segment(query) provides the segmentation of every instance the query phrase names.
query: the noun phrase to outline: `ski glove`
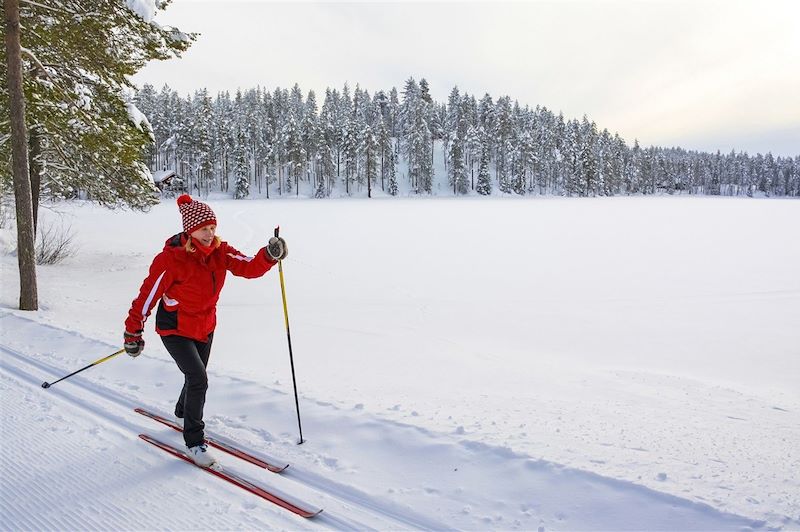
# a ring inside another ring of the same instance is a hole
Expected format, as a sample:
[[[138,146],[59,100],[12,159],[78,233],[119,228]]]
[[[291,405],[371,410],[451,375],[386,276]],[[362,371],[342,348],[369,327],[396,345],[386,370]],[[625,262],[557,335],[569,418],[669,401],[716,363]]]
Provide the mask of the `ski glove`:
[[[285,241],[282,237],[271,237],[266,248],[268,254],[273,260],[280,261],[286,258],[288,254],[288,249],[287,245]]]
[[[142,331],[140,330],[135,333],[131,333],[127,331],[124,332],[124,348],[127,354],[132,357],[136,357],[141,354],[144,348],[145,342],[142,337]]]

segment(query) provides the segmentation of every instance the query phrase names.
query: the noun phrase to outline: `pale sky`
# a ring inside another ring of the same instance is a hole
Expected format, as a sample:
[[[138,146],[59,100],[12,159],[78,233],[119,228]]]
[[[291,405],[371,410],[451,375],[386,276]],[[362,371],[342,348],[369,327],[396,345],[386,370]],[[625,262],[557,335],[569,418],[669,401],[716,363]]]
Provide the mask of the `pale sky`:
[[[569,118],[581,118],[585,114],[602,128],[619,133],[631,145],[636,138],[643,145],[677,146],[708,151],[742,151],[800,156],[800,0],[580,0],[504,2],[285,2],[214,0],[174,0],[167,10],[158,14],[155,22],[202,34],[182,59],[151,63],[133,78],[137,84],[169,85],[183,96],[205,86],[214,96],[218,91],[300,84],[304,93],[314,88],[321,106],[325,87],[360,86],[370,92],[402,86],[409,77],[428,79],[434,99],[445,101],[453,85],[479,98],[487,91],[494,99],[505,94],[525,105],[542,105]]]

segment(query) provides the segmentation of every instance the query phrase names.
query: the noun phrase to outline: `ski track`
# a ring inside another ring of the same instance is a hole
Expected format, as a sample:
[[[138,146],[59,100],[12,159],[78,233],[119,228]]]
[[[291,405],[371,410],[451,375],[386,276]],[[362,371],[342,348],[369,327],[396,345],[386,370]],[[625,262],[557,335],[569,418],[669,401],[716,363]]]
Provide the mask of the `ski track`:
[[[318,489],[331,499],[343,501],[342,508],[352,515],[365,514],[368,522],[362,522],[356,519],[336,516],[330,508],[326,507],[324,512],[313,520],[324,527],[345,530],[372,530],[396,528],[399,524],[407,528],[444,530],[448,528],[441,523],[415,515],[410,511],[381,503],[365,493],[360,493],[310,473],[301,471],[296,465],[291,465],[291,474],[285,473],[281,476]],[[48,389],[46,393],[55,393],[54,397],[68,407],[82,411],[84,418],[97,421],[88,432],[100,432],[99,426],[114,432],[125,442],[121,445],[130,445],[136,435],[142,432],[154,434],[177,445],[183,445],[177,432],[147,419],[133,411],[140,403],[91,384],[78,381],[79,375],[71,378],[73,385],[77,385],[81,390],[111,403],[114,410],[98,408],[98,404],[68,392],[54,388]],[[17,366],[12,365],[3,360],[0,365],[4,377],[12,377],[33,387],[33,391],[26,391],[26,399],[31,398],[40,386],[38,378]],[[17,362],[35,367],[41,371],[57,375],[61,372],[44,363],[28,357],[0,343],[0,351],[14,358]],[[237,467],[236,472],[243,477],[265,486],[276,494],[290,500],[296,499],[287,492],[272,486],[263,479],[258,479],[240,472]],[[29,521],[25,510],[12,514],[5,511],[6,506],[12,507],[11,501],[16,499],[10,496],[8,501],[4,500],[3,515],[12,515],[11,522],[17,522],[13,517],[22,518],[22,523]],[[4,461],[2,469],[9,485],[16,485],[15,479],[22,478],[15,475],[14,468],[7,468]],[[66,524],[66,528],[91,529],[92,519],[81,522],[82,517],[78,515],[75,527]],[[169,523],[158,522],[158,528],[185,529],[187,524],[176,521]],[[48,421],[53,421],[52,425],[68,425],[67,418],[60,416],[53,419],[37,418],[36,424]],[[31,523],[31,528],[40,529],[63,529],[66,523],[58,522],[58,526]],[[58,440],[41,441],[43,453],[58,447]],[[217,523],[209,523],[208,528],[236,528],[224,520]],[[232,469],[229,464],[238,460],[219,451],[226,468]],[[105,474],[101,471],[88,470],[85,483],[90,483],[95,474]],[[11,448],[25,449],[24,443],[12,441],[6,442]],[[234,493],[246,499],[254,497],[233,486]],[[16,417],[7,415],[4,411],[4,422],[13,423],[17,427]],[[43,493],[39,492],[26,499],[40,502]],[[140,526],[142,516],[135,516],[136,527]],[[96,529],[105,530],[110,525],[101,523]],[[114,447],[109,444],[97,450],[106,451]],[[251,452],[256,456],[269,457],[266,453]],[[210,479],[210,484],[223,484],[218,480]],[[190,500],[185,501],[187,507],[195,503]],[[163,451],[156,450],[155,455],[162,455]],[[79,454],[76,445],[71,450]],[[220,439],[234,441],[221,435]],[[246,506],[252,506],[255,502],[249,501]],[[142,418],[145,422],[137,422],[137,418]],[[29,427],[31,432],[35,431],[34,426]],[[104,490],[98,490],[98,495],[102,494]],[[70,427],[69,433],[76,432]],[[3,488],[4,492],[14,491]],[[105,413],[98,416],[99,410]],[[53,406],[47,405],[48,411]],[[147,528],[154,525],[143,525]],[[256,504],[262,502],[255,499]],[[113,510],[107,506],[105,510]],[[19,462],[22,456],[17,456]],[[265,525],[260,523],[261,529]]]
[[[593,509],[606,513],[609,499],[634,515],[618,515],[618,528],[691,529],[760,529],[767,523],[720,512],[711,507],[624,482],[517,454],[509,449],[470,441],[442,442],[426,429],[390,421],[358,418],[349,420],[347,437],[366,447],[376,438],[394,442],[389,446],[377,441],[379,463],[394,464],[387,474],[403,470],[398,457],[419,455],[424,448],[425,463],[408,464],[408,475],[420,477],[405,487],[387,482],[385,495],[371,495],[360,486],[345,483],[353,466],[321,451],[283,445],[283,449],[293,455],[291,467],[282,475],[263,472],[256,480],[267,487],[282,484],[276,491],[302,495],[296,497],[326,509],[313,521],[304,520],[174,459],[155,449],[139,446],[135,435],[143,431],[180,444],[180,434],[132,411],[138,405],[159,413],[160,409],[78,376],[45,391],[37,374],[60,376],[68,372],[37,359],[48,355],[28,355],[0,344],[0,389],[4,398],[0,507],[5,525],[15,529],[186,529],[196,522],[203,529],[265,528],[365,530],[479,528],[535,529],[545,522],[548,528],[588,529]],[[279,436],[228,417],[214,416],[211,433],[236,434],[234,441],[260,449],[263,445],[279,447],[287,434]],[[27,325],[46,335],[68,335],[93,344],[94,353],[109,349],[105,344],[4,312],[4,325]],[[335,434],[347,413],[329,404],[317,402],[319,433],[332,423]],[[435,519],[413,512],[414,502],[434,497],[442,507]],[[471,488],[443,491],[435,485],[435,477],[460,471],[461,485]],[[236,395],[246,396],[256,384],[229,377]],[[66,498],[74,505],[66,509],[57,494],[65,489],[84,496]],[[513,479],[511,487],[528,486],[527,495],[503,489],[503,478]],[[40,457],[35,471],[16,465],[30,462],[30,452]],[[472,508],[495,509],[491,515],[472,515]],[[234,470],[250,466],[225,456],[225,465],[233,461]],[[171,479],[166,487],[150,480],[155,472],[159,480]],[[20,397],[11,397],[10,389],[24,390]],[[486,493],[480,488],[485,480],[492,486]],[[127,392],[139,393],[137,386],[127,386]],[[110,491],[125,496],[121,498],[105,496]],[[165,362],[145,358],[150,365]],[[268,389],[278,397],[285,393]],[[337,473],[337,481],[325,475]],[[308,467],[320,464],[319,472]],[[40,437],[24,439],[32,433]]]
[[[174,475],[187,474],[174,464],[130,450],[133,440],[115,423],[98,423],[98,416],[88,415],[84,407],[67,396],[56,398],[43,396],[35,387],[35,379],[4,363],[0,372],[0,390],[4,395],[24,390],[21,396],[8,397],[4,402],[3,423],[15,428],[3,431],[3,446],[0,463],[3,474],[0,503],[4,524],[9,529],[60,530],[157,529],[193,529],[192,506],[230,504],[218,500],[232,500],[231,494],[222,494],[223,486],[210,486],[208,490],[199,483],[186,484],[186,488],[170,493],[168,500],[164,500],[162,487],[148,479],[153,470],[170,470]],[[241,526],[243,516],[236,513],[205,512],[201,528],[230,529]],[[112,501],[121,499],[105,497],[106,492],[113,492],[131,502],[122,506]],[[36,454],[35,468],[17,465],[31,463],[30,454]],[[253,524],[267,525],[271,520],[254,520]],[[35,438],[21,439],[26,434],[37,434]],[[125,458],[113,458],[116,453]]]

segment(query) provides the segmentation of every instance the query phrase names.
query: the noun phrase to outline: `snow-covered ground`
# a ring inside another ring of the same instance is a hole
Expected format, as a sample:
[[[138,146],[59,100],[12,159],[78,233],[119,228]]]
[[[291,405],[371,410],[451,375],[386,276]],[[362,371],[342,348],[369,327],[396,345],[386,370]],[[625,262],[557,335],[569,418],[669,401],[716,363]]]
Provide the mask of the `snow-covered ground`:
[[[17,312],[18,282],[15,257],[3,254],[0,305],[0,519],[8,529],[442,529],[599,530],[646,529],[683,530],[800,529],[800,202],[776,200],[662,197],[658,198],[534,199],[210,200],[219,220],[219,234],[243,251],[255,252],[279,224],[291,250],[284,266],[305,443],[299,446],[277,270],[258,280],[229,279],[219,305],[206,414],[208,429],[258,452],[292,462],[283,474],[272,474],[221,454],[225,466],[326,511],[307,521],[173,458],[135,437],[143,431],[179,444],[181,436],[131,411],[137,405],[170,413],[182,378],[148,323],[146,354],[133,360],[123,354],[44,391],[40,386],[118,349],[125,315],[151,260],[180,225],[175,201],[167,200],[147,214],[108,210],[82,203],[49,205],[43,217],[68,222],[76,233],[80,253],[59,266],[39,267],[40,312]]]

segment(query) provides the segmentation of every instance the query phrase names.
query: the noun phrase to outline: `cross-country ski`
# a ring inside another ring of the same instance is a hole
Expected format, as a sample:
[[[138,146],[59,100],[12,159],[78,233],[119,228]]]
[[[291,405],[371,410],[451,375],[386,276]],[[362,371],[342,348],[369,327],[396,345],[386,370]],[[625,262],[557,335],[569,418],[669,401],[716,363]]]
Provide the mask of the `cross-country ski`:
[[[267,488],[237,474],[227,468],[217,464],[207,467],[198,466],[186,452],[176,447],[146,434],[140,434],[139,438],[167,452],[172,455],[200,468],[249,492],[305,518],[311,518],[321,513],[322,509],[309,510],[298,504],[287,500],[285,496],[278,496]]]
[[[205,442],[209,445],[215,448],[223,451],[229,454],[275,473],[279,473],[290,466],[286,463],[281,463],[276,460],[268,461],[256,456],[251,452],[246,451],[236,444],[223,441],[219,438],[206,433],[205,436]],[[162,416],[139,407],[133,410],[179,432],[183,432],[182,426],[174,421]]]

